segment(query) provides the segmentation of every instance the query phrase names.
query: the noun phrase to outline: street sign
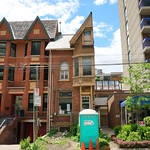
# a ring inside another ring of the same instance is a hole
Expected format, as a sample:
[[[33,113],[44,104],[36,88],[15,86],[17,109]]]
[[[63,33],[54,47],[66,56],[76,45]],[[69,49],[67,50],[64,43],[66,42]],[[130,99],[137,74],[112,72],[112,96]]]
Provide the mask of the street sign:
[[[34,106],[41,106],[41,96],[38,96],[34,95]]]

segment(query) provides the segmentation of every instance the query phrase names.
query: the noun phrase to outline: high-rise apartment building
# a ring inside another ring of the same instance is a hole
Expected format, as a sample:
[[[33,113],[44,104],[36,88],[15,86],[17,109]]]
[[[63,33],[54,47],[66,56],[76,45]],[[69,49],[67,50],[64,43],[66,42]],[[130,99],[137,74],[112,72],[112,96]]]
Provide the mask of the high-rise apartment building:
[[[130,64],[134,63],[149,62],[150,62],[150,0],[118,0],[118,4],[120,19],[121,40],[122,44],[122,56],[124,65],[123,66],[123,75],[128,75],[128,71],[127,70]]]

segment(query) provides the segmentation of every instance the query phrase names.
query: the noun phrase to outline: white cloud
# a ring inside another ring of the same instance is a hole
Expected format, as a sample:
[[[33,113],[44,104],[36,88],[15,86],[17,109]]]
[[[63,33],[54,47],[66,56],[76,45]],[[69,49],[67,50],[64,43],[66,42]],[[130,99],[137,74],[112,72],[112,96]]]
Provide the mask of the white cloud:
[[[98,23],[94,22],[94,35],[95,37],[104,38],[106,37],[106,32],[109,32],[113,30],[113,26],[111,25],[109,25],[104,22],[102,22]]]
[[[76,16],[72,21],[68,23],[62,22],[61,23],[61,27],[62,31],[61,32],[65,34],[73,34],[78,30],[82,23],[82,22],[85,18],[82,16]]]
[[[105,5],[103,4],[108,3],[113,4],[117,2],[117,0],[95,0],[94,3],[96,5]]]
[[[57,18],[63,17],[62,18],[62,20],[65,21],[70,18],[71,14],[76,12],[79,6],[79,0],[55,0],[57,1],[50,0],[52,1],[38,0],[1,0],[0,19],[4,18],[2,17],[6,17],[6,19],[10,21],[15,20],[32,20],[36,18],[36,16],[45,17],[43,16],[51,15]]]
[[[106,47],[95,47],[95,58],[96,68],[100,68],[104,70],[102,71],[106,73],[113,72],[117,72],[118,70],[118,72],[122,71],[122,66],[120,65],[108,65],[106,64],[111,64],[122,63],[122,57],[121,48],[120,33],[120,29],[119,29],[115,31],[113,35],[114,35],[110,45]],[[106,65],[101,65],[104,64]]]

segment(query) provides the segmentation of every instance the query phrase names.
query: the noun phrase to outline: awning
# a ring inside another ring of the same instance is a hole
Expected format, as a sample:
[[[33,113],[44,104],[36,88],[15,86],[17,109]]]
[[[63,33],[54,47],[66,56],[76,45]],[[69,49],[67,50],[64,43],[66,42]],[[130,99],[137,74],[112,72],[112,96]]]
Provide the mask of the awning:
[[[136,100],[137,101],[139,97],[143,97],[144,98],[148,100],[142,100],[140,101],[141,105],[145,105],[146,104],[150,105],[150,96],[146,95],[142,95],[140,96],[136,96],[132,97],[134,98],[133,104],[136,104]],[[124,100],[124,101],[120,103],[121,108],[122,107],[125,107],[126,103],[126,100]]]

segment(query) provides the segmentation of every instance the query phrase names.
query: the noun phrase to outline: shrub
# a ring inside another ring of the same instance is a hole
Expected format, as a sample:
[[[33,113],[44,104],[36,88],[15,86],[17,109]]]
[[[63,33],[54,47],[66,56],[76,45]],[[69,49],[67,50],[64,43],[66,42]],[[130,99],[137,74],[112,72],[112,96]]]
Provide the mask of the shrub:
[[[124,125],[121,130],[125,131],[126,133],[127,131],[127,137],[131,131],[131,125]]]
[[[125,141],[127,139],[128,135],[127,131],[121,130],[117,136],[117,138],[121,139]]]
[[[127,141],[140,141],[141,140],[141,136],[137,133],[139,132],[130,132],[129,136],[127,137]]]
[[[70,135],[72,136],[76,136],[77,134],[77,130],[78,124],[76,123],[74,123],[71,128],[70,131]]]
[[[113,128],[115,135],[118,135],[121,130],[121,126],[119,125],[118,125]]]
[[[44,146],[47,142],[44,138],[40,137],[38,137],[36,141],[32,144],[32,150],[40,150],[45,149]]]
[[[146,126],[150,126],[150,116],[148,116],[143,119],[143,120]]]
[[[143,126],[139,126],[137,130],[137,131],[141,137],[142,140],[150,140],[150,127]]]
[[[100,147],[104,147],[105,145],[108,146],[109,144],[107,140],[102,138],[99,138]]]
[[[27,138],[23,140],[23,138],[20,142],[21,150],[30,150],[31,149],[30,144],[30,137]]]
[[[131,124],[131,131],[132,131],[136,132],[139,126],[138,124]]]
[[[57,133],[58,131],[58,129],[54,128],[52,128],[48,133],[49,138],[50,137]]]
[[[108,134],[105,133],[101,131],[100,132],[99,138],[107,140],[109,143],[110,140],[110,136],[109,138]]]

